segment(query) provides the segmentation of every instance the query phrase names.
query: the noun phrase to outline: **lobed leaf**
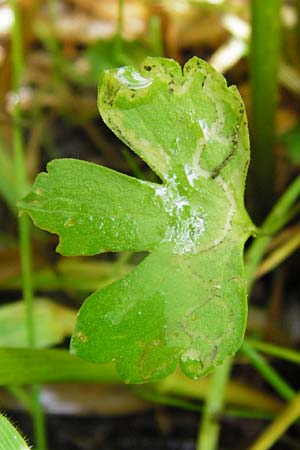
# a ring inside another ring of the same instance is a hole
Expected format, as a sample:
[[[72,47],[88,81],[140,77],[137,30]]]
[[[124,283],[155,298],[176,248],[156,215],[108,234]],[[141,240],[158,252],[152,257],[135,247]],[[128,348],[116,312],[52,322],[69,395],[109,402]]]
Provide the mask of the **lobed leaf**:
[[[162,58],[146,58],[139,73],[132,66],[105,71],[99,83],[98,106],[103,119],[116,135],[149,165],[161,179],[161,184],[143,182],[95,165],[73,160],[54,160],[48,167],[49,174],[39,175],[31,193],[20,206],[31,215],[36,224],[60,235],[59,250],[65,254],[90,254],[110,250],[147,250],[151,253],[129,274],[90,296],[81,308],[71,343],[71,351],[94,362],[115,362],[121,377],[127,382],[139,383],[164,377],[173,371],[179,363],[185,374],[194,378],[205,375],[240,347],[246,324],[246,286],[244,276],[243,253],[244,242],[253,230],[253,226],[245,210],[243,200],[245,179],[249,161],[249,144],[246,118],[243,103],[235,87],[228,87],[223,77],[201,59],[193,58],[182,68],[174,61]]]
[[[104,252],[128,250],[138,251],[149,250],[155,247],[162,239],[167,221],[167,215],[159,205],[154,205],[152,201],[153,189],[151,184],[119,173],[110,169],[86,162],[69,158],[54,160],[47,165],[47,173],[41,173],[37,178],[30,193],[24,201],[19,202],[19,208],[25,210],[32,218],[35,224],[41,228],[60,235],[60,242],[57,249],[62,255],[92,255]]]

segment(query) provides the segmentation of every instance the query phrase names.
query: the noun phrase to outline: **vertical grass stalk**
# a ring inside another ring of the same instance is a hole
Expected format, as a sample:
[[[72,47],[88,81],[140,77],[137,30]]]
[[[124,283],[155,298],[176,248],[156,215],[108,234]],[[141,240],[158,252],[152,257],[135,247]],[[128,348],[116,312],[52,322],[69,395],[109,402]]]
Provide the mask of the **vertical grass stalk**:
[[[122,49],[123,35],[123,26],[124,20],[123,22],[124,8],[124,0],[118,0],[118,10],[117,23],[117,27],[115,39],[115,43],[114,48],[115,54],[117,54],[121,53]]]
[[[225,391],[232,364],[232,358],[227,358],[221,366],[217,367],[212,375],[207,398],[202,418],[197,444],[197,450],[215,450],[217,446],[220,429],[220,419],[224,405]]]
[[[297,37],[297,47],[299,50],[300,46],[300,1],[296,1],[297,19],[296,29]],[[300,56],[298,52],[298,60],[300,63]]]
[[[295,204],[299,199],[300,195],[300,179],[298,176],[290,185],[285,192],[277,202],[269,214],[264,222],[261,230],[261,234],[256,237],[246,254],[246,259],[245,274],[248,285],[248,290],[250,293],[254,281],[254,277],[257,266],[261,261],[268,245],[271,240],[273,235],[282,229],[282,228],[291,218],[293,210],[292,210]]]
[[[276,110],[278,91],[278,76],[280,49],[280,13],[282,0],[252,0],[252,32],[251,55],[251,73],[252,107],[251,134],[253,194],[256,201],[254,214],[256,220],[260,220],[271,206],[274,192],[274,150],[276,123]]]
[[[13,132],[14,157],[16,186],[19,199],[25,194],[27,185],[24,161],[23,139],[21,123],[21,112],[19,95],[20,85],[20,80],[23,69],[23,60],[22,39],[20,15],[18,1],[16,0],[11,0],[11,4],[14,12],[14,20],[12,30],[12,69],[14,100],[13,117],[14,121]],[[34,348],[36,343],[35,340],[33,304],[32,269],[30,234],[30,222],[27,216],[25,215],[19,217],[19,235],[22,273],[22,287],[23,299],[25,303],[28,346]],[[32,411],[34,426],[36,446],[37,450],[46,450],[46,445],[44,418],[39,400],[39,386],[32,386]]]
[[[160,17],[156,15],[152,15],[150,18],[149,25],[149,31],[150,39],[153,55],[158,56],[163,56],[164,52],[163,45],[163,41],[161,33],[161,19]]]
[[[295,421],[299,418],[300,414],[300,392],[294,398],[283,410],[276,419],[265,431],[249,449],[250,450],[267,450],[271,448],[274,444]]]
[[[290,348],[281,347],[276,345],[265,342],[263,342],[256,340],[247,339],[246,341],[251,344],[252,347],[257,350],[271,356],[289,361],[289,362],[293,362],[297,364],[300,364],[300,352],[295,350],[291,350]]]
[[[259,372],[268,382],[283,399],[290,401],[294,397],[295,393],[294,391],[285,381],[268,363],[252,346],[249,341],[244,340],[244,341],[241,347],[241,351],[249,360],[252,364]]]

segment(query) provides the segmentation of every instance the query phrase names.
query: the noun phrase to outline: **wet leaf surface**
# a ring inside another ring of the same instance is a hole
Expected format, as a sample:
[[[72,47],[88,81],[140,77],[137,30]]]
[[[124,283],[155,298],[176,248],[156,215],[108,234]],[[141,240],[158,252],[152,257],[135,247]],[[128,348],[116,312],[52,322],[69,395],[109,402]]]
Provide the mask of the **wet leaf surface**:
[[[249,161],[249,146],[247,126],[243,103],[235,87],[227,87],[224,78],[199,58],[192,58],[182,70],[176,62],[162,58],[146,58],[139,73],[132,66],[106,71],[100,81],[98,103],[102,118],[115,134],[150,166],[162,180],[161,184],[142,181],[90,163],[69,159],[54,160],[48,166],[48,173],[39,175],[30,193],[20,205],[21,209],[29,213],[37,225],[60,236],[58,251],[65,255],[89,255],[107,251],[148,251],[149,255],[129,274],[90,296],[81,308],[71,345],[72,351],[81,357],[97,362],[115,361],[119,374],[126,382],[139,383],[164,377],[173,371],[179,363],[185,374],[193,378],[205,375],[238,349],[242,340],[246,323],[246,287],[244,277],[243,248],[253,226],[244,208],[243,200],[245,179]]]

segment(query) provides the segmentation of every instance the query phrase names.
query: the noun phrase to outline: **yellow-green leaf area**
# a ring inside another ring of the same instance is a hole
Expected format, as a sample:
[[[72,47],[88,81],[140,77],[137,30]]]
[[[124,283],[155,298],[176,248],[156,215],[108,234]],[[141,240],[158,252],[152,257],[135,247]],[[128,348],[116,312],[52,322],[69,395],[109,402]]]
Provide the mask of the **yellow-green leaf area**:
[[[244,105],[236,88],[227,86],[225,79],[200,58],[192,58],[183,69],[174,61],[162,58],[146,58],[139,71],[131,67],[105,71],[99,83],[98,105],[101,116],[114,133],[155,171],[162,183],[151,183],[135,179],[96,165],[74,160],[56,160],[49,164],[48,173],[38,177],[28,197],[19,206],[30,214],[37,225],[60,235],[59,251],[65,254],[94,254],[109,250],[149,251],[148,256],[130,273],[91,295],[80,310],[71,344],[72,352],[89,360],[102,363],[114,361],[121,377],[128,383],[141,383],[165,377],[180,365],[185,374],[193,378],[206,375],[226,358],[236,352],[242,341],[246,323],[246,286],[244,278],[243,246],[253,228],[244,206],[244,188],[249,159],[249,139]]]
[[[0,414],[0,450],[29,450],[29,447],[25,441],[17,430],[3,414]]]

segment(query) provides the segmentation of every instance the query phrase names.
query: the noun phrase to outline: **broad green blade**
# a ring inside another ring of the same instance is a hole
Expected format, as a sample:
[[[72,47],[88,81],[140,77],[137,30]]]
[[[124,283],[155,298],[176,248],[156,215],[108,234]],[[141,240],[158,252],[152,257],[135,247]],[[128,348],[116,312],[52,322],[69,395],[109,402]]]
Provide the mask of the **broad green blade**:
[[[0,386],[11,385],[18,385],[53,382],[91,382],[118,383],[120,379],[117,374],[113,365],[99,365],[88,362],[69,354],[67,350],[47,349],[30,349],[0,348]]]
[[[50,300],[46,299],[36,299],[34,306],[34,319],[36,340],[39,347],[44,347],[54,345],[60,343],[66,337],[71,335],[75,321],[76,316],[76,312],[69,308],[56,304]],[[0,306],[0,347],[27,347],[28,343],[26,323],[26,313],[24,303],[20,301]]]
[[[38,176],[29,195],[18,204],[19,209],[25,211],[30,215],[37,226],[60,236],[60,242],[57,250],[63,255],[91,255],[103,252],[128,250],[139,251],[149,250],[155,247],[162,239],[167,221],[167,216],[160,205],[152,203],[153,189],[152,185],[95,164],[73,159],[60,159],[50,162],[47,167],[48,173],[43,173]]]
[[[0,414],[0,450],[29,450],[29,448],[25,441],[16,429],[9,421],[6,417]]]
[[[33,192],[22,203],[22,209],[28,211],[38,225],[58,233],[61,239],[60,250],[70,254],[80,253],[89,246],[92,238],[94,251],[129,249],[150,250],[150,255],[132,272],[89,297],[81,309],[71,343],[71,350],[81,357],[98,362],[115,361],[118,372],[126,382],[139,383],[161,378],[172,372],[179,363],[186,375],[194,378],[205,375],[238,349],[242,341],[246,323],[246,289],[244,277],[243,254],[244,243],[254,228],[245,209],[243,200],[245,179],[249,161],[249,142],[244,105],[235,87],[227,87],[224,78],[202,60],[193,57],[182,70],[176,62],[162,58],[147,58],[142,65],[140,73],[131,67],[105,71],[100,81],[98,103],[100,113],[108,126],[134,151],[147,162],[162,180],[162,184],[141,182],[105,169],[77,162],[53,162],[48,175],[40,175],[33,188]],[[60,211],[66,211],[75,191],[80,217],[95,216],[95,210],[103,213],[104,229],[95,229],[86,219],[81,229],[71,214],[58,221]],[[67,189],[64,180],[72,164],[77,164],[76,178],[70,177]],[[115,218],[118,226],[112,224],[111,217]],[[43,221],[39,214],[42,206]]]
[[[172,255],[171,245],[167,244],[154,251],[133,271],[125,277],[90,296],[81,310],[78,319],[72,342],[72,351],[86,359],[102,363],[116,360],[117,368],[120,375],[126,382],[137,383],[158,379],[166,376],[174,370],[179,362],[184,373],[192,378],[196,378],[209,372],[240,346],[246,323],[245,284],[242,278],[243,269],[242,252],[233,245],[223,243],[211,251],[194,255]],[[146,279],[151,279],[151,283],[145,283]],[[205,268],[199,272],[199,266]]]
[[[134,266],[131,264],[120,263],[119,261],[97,260],[84,257],[76,257],[72,258],[66,257],[59,260],[57,264],[52,267],[48,266],[34,272],[32,281],[35,290],[44,292],[63,289],[68,290],[75,290],[90,292],[101,288],[109,284],[130,271]],[[7,290],[12,290],[21,289],[22,285],[22,280],[20,275],[13,277],[0,284],[1,288]]]
[[[193,186],[201,178],[217,177],[220,172],[228,174],[227,183],[234,188],[239,199],[243,199],[243,188],[249,160],[249,140],[244,105],[235,86],[227,87],[225,79],[205,62],[195,57],[187,62],[183,71],[177,62],[168,59],[148,57],[143,63],[139,73],[132,67],[125,67],[115,70],[105,71],[99,83],[98,106],[103,119],[119,138],[152,167],[152,168],[163,180],[168,182],[173,179],[188,187]],[[235,163],[228,164],[233,159]]]

